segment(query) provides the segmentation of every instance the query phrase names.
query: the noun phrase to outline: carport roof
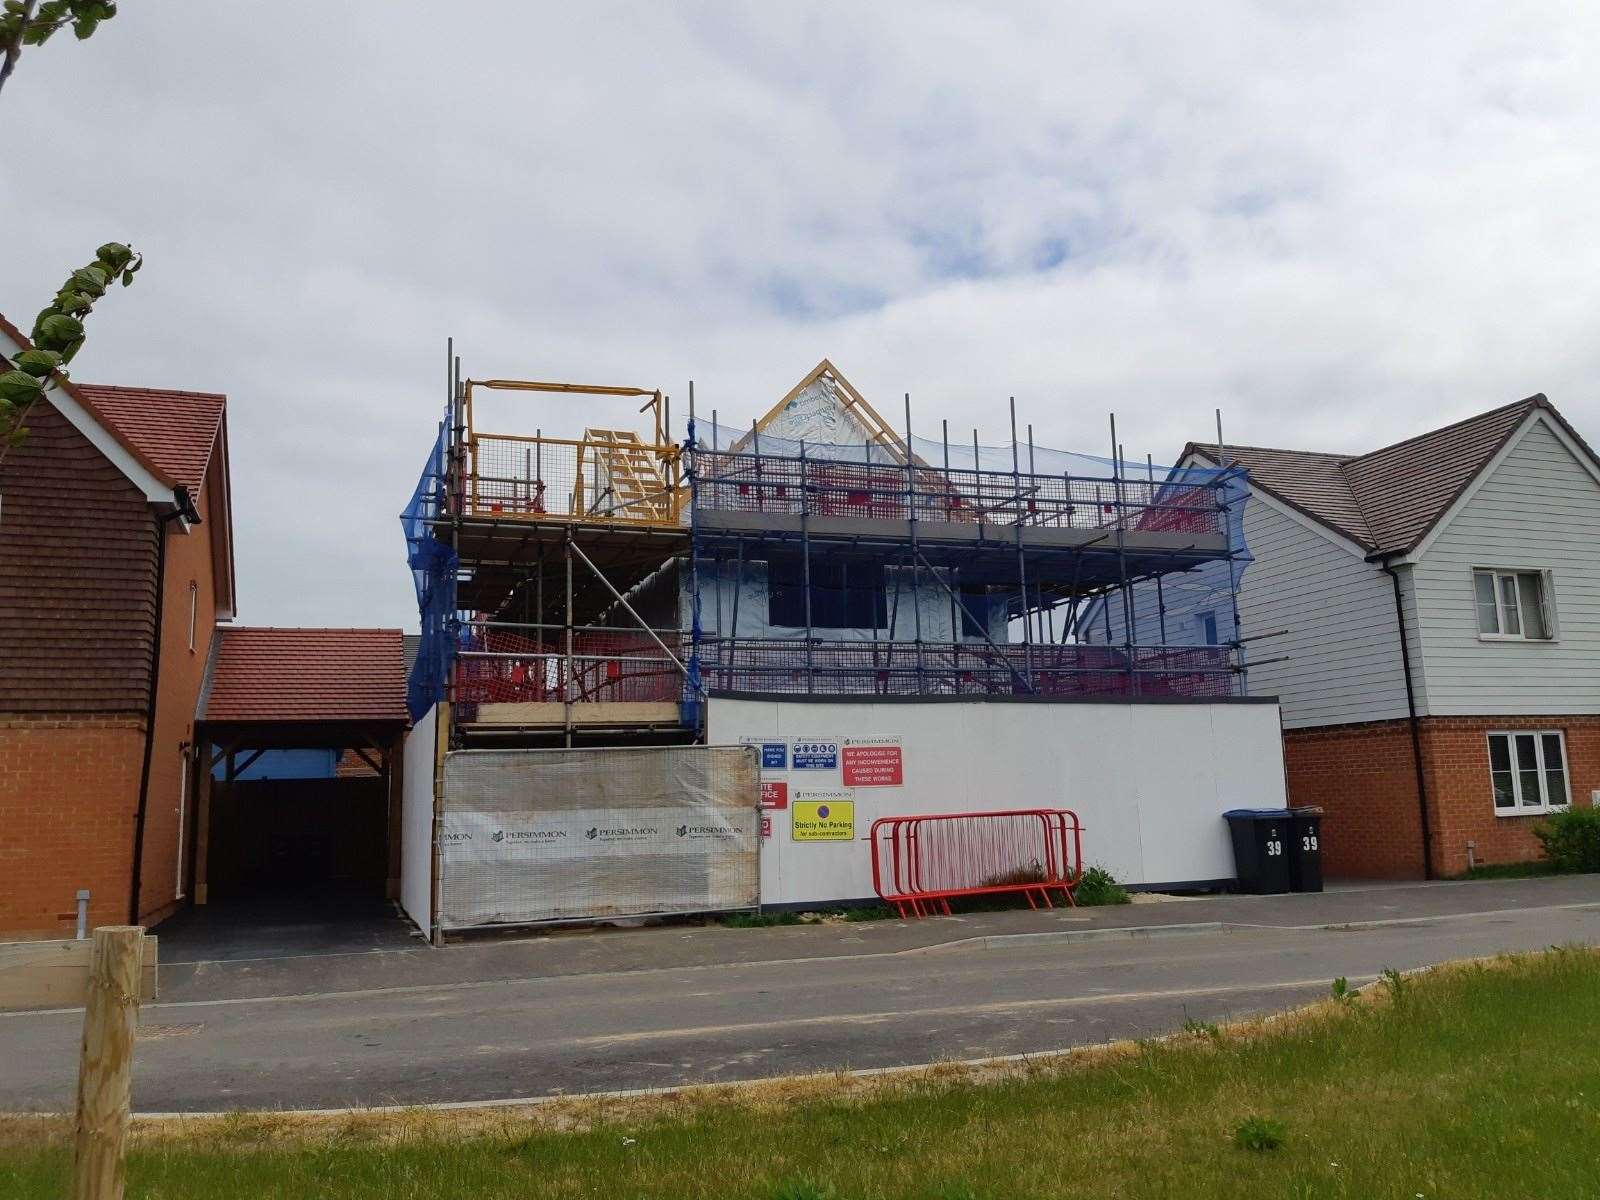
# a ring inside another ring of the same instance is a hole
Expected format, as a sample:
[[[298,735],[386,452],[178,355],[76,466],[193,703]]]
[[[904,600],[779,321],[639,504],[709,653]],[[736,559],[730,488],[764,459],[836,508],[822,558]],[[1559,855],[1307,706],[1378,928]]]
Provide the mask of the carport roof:
[[[199,720],[210,723],[280,723],[302,725],[329,723],[407,723],[406,684],[402,635],[400,629],[364,629],[219,627],[200,705]]]

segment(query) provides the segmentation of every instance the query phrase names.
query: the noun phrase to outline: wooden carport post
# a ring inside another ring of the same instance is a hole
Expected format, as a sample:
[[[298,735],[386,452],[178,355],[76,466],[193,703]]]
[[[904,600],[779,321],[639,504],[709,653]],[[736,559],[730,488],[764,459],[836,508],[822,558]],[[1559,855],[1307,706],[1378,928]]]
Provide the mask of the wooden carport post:
[[[208,903],[208,859],[214,760],[210,738],[197,733],[196,759],[198,768],[193,879],[193,901],[197,907]]]
[[[399,900],[401,892],[404,752],[405,733],[401,732],[384,752],[387,781],[387,831],[388,863],[385,895],[388,900]]]

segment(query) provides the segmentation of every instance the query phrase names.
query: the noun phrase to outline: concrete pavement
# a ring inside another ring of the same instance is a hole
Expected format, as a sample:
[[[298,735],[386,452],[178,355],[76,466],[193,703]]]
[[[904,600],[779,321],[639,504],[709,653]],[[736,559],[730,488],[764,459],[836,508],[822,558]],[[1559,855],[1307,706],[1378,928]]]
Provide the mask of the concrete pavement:
[[[1382,970],[1568,942],[1600,942],[1600,879],[1594,877],[1355,889],[1312,896],[1213,899],[1080,912],[986,914],[965,919],[743,930],[667,928],[389,951],[163,966],[163,999],[144,1008],[134,1098],[140,1111],[193,1111],[465,1101],[764,1077],[779,1074],[1032,1052],[1173,1030],[1187,1018],[1211,1021],[1284,1008],[1325,994],[1335,975],[1364,983]],[[62,1109],[69,1104],[80,1014],[68,1011],[0,1016],[0,1109]]]

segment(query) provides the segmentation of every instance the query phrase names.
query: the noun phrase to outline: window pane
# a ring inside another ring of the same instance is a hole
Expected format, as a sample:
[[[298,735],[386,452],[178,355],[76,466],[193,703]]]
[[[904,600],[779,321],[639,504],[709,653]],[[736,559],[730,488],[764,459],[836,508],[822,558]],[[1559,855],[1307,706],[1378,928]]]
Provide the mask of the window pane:
[[[1494,580],[1493,576],[1486,572],[1475,572],[1474,583],[1479,633],[1492,635],[1500,632],[1498,622]]]
[[[1494,804],[1496,808],[1509,808],[1514,807],[1514,798],[1512,778],[1512,772],[1508,771],[1492,771],[1491,775],[1494,795]]]
[[[1500,588],[1503,625],[1502,632],[1509,635],[1520,635],[1522,631],[1518,607],[1516,577],[1511,575],[1498,576]]]
[[[1517,763],[1519,791],[1522,807],[1542,805],[1541,782],[1538,768],[1536,738],[1534,734],[1517,734],[1514,739]]]
[[[1552,806],[1565,806],[1568,802],[1564,760],[1562,750],[1562,740],[1557,734],[1549,733],[1541,736],[1544,759],[1546,791],[1546,802]]]
[[[1515,800],[1509,736],[1502,734],[1489,735],[1489,748],[1494,807],[1498,809],[1514,807]]]
[[[1543,615],[1542,592],[1542,577],[1535,573],[1524,573],[1517,576],[1521,611],[1525,637],[1543,639],[1548,637]]]

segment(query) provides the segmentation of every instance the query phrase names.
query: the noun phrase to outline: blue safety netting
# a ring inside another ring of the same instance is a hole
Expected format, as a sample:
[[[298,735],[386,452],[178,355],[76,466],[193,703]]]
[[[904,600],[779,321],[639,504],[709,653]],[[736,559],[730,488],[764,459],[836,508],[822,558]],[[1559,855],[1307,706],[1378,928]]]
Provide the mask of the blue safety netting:
[[[413,493],[401,517],[421,620],[421,643],[408,683],[407,704],[412,720],[418,720],[445,695],[456,633],[456,586],[458,559],[451,547],[437,536],[435,523],[446,511],[448,412]]]
[[[1238,645],[1237,595],[1252,559],[1244,532],[1244,514],[1251,494],[1247,475],[1242,468],[1155,468],[1155,478],[1171,480],[1174,487],[1186,485],[1200,471],[1217,484],[1227,536],[1228,556],[1208,561],[1188,570],[1136,581],[1128,587],[1126,599],[1120,592],[1096,598],[1085,607],[1077,624],[1079,641],[1100,645],[1183,646]]]

